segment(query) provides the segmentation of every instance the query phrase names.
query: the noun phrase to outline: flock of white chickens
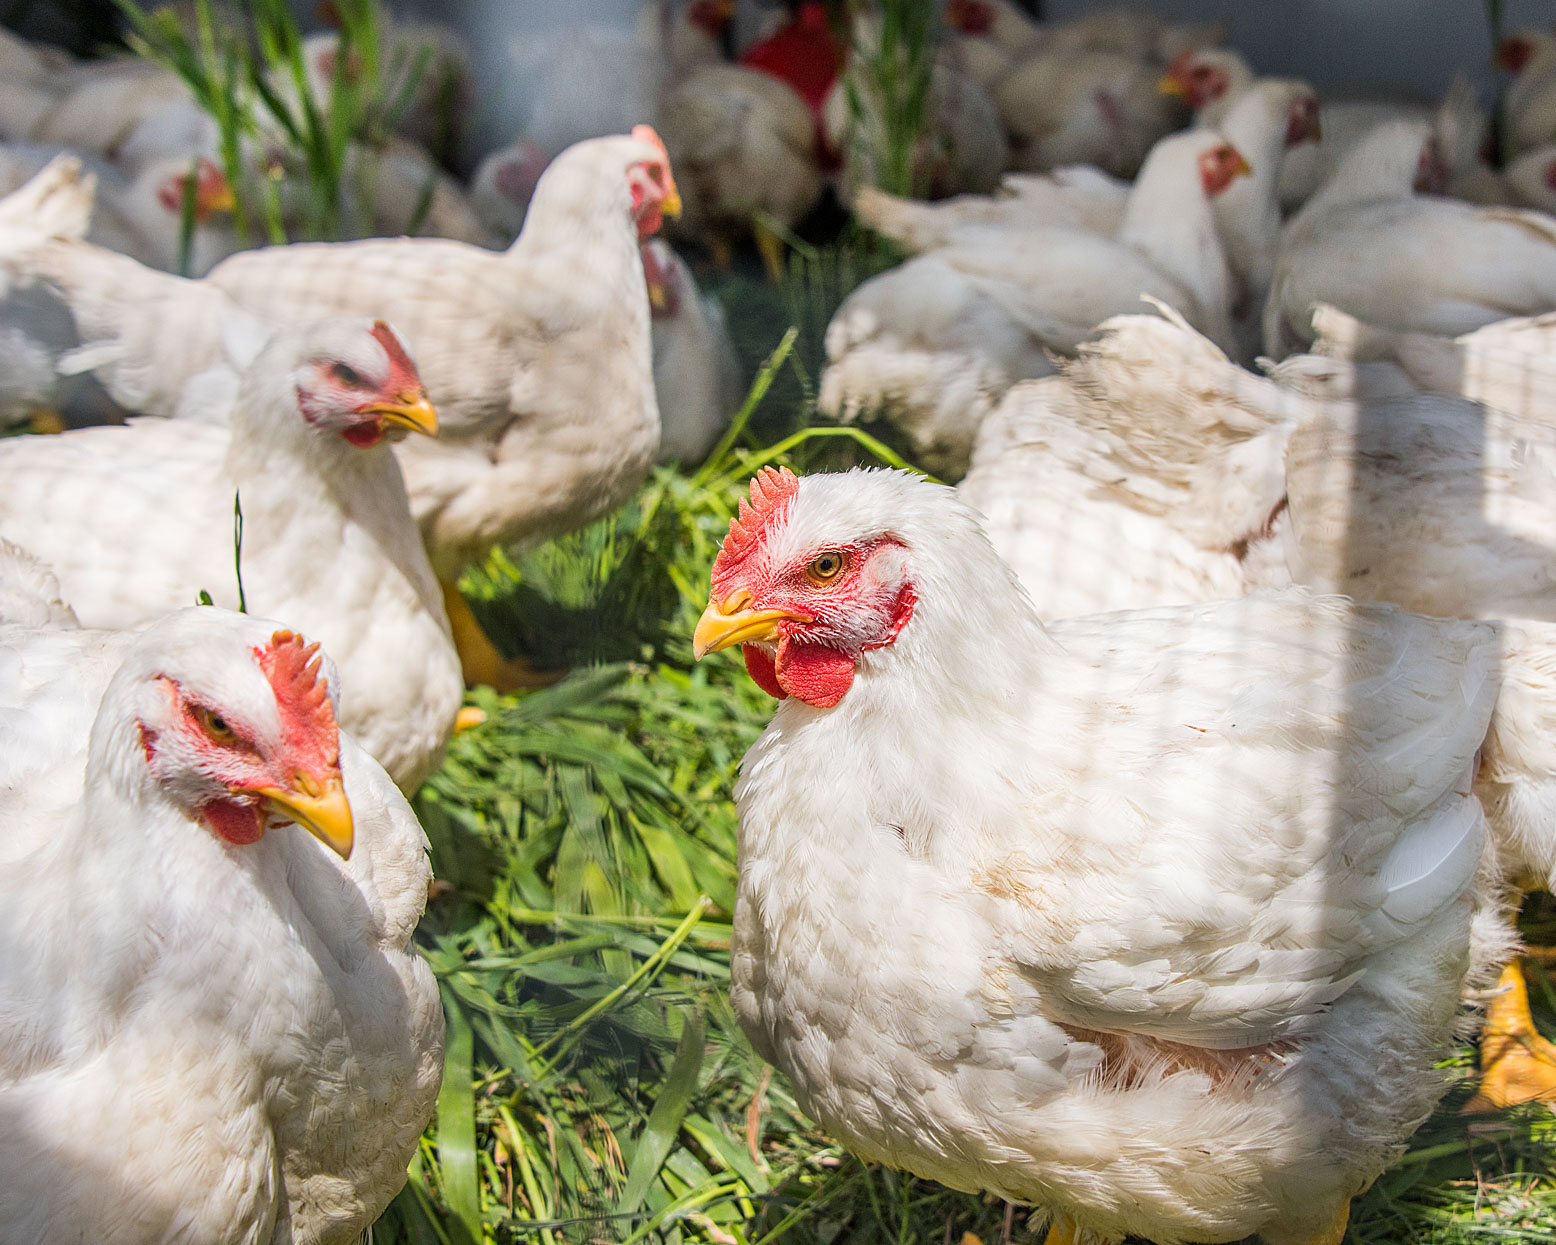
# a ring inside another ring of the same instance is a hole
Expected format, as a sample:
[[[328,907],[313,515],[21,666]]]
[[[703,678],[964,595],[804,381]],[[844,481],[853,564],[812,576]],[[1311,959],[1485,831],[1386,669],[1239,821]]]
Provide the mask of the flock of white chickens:
[[[703,455],[739,398],[723,317],[657,235],[668,222],[720,259],[748,232],[770,268],[827,183],[910,258],[849,294],[828,329],[819,404],[838,418],[888,419],[955,490],[900,472],[760,473],[718,556],[694,654],[740,646],[751,678],[783,703],[744,763],[730,998],[745,1031],[821,1125],[862,1157],[1046,1209],[1051,1245],[1146,1239],[1340,1245],[1348,1211],[1448,1087],[1436,1065],[1456,1028],[1482,1031],[1481,1108],[1556,1096],[1556,1054],[1529,1018],[1512,923],[1521,888],[1556,884],[1556,364],[1556,34],[1513,35],[1499,167],[1482,158],[1487,120],[1464,82],[1436,108],[1323,99],[1301,81],[1259,78],[1214,32],[1115,10],[1043,27],[1006,0],[949,0],[915,164],[937,203],[877,190],[867,16],[845,38],[809,3],[731,64],[719,47],[729,5],[654,1],[615,47],[628,89],[607,97],[587,72],[610,39],[573,37],[534,57],[528,128],[461,187],[441,179],[426,236],[237,250],[220,218],[234,206],[200,112],[171,75],[128,61],[91,69],[9,37],[0,42],[0,131],[48,147],[1,158],[0,265],[8,306],[44,295],[69,314],[68,341],[23,318],[0,326],[3,411],[13,422],[88,374],[133,421],[0,444],[0,1241],[352,1241],[394,1196],[438,1092],[443,1020],[433,975],[411,945],[430,881],[423,836],[405,799],[440,763],[470,681],[512,689],[534,676],[486,639],[455,585],[488,550],[566,534],[622,505],[656,459]],[[193,277],[173,276],[179,215],[194,203]]]

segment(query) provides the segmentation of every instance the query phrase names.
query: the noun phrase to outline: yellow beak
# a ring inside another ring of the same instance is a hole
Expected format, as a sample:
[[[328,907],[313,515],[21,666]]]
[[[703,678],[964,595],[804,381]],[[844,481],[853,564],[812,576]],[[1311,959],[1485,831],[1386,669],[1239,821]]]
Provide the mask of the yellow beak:
[[[1244,176],[1251,175],[1252,168],[1247,159],[1239,154],[1236,161],[1232,166],[1232,177]]]
[[[292,789],[274,787],[258,789],[258,793],[268,800],[275,814],[291,820],[308,831],[344,859],[349,859],[354,840],[354,825],[352,811],[339,775],[331,775],[322,785],[309,774],[299,773]]]
[[[666,192],[660,203],[660,210],[663,215],[672,218],[680,218],[683,207],[682,199],[672,175],[668,175],[669,179],[669,184]]]
[[[754,642],[776,642],[780,637],[778,623],[785,620],[808,622],[809,618],[780,609],[752,610],[743,608],[750,599],[750,592],[742,587],[721,602],[712,597],[698,622],[693,635],[693,655],[698,661],[708,654],[739,644]]]
[[[236,206],[235,192],[231,184],[224,178],[216,185],[198,192],[198,208],[208,213],[225,212],[233,212]]]
[[[1158,93],[1167,96],[1182,96],[1186,94],[1183,82],[1176,76],[1172,74],[1163,74],[1156,83]]]
[[[425,392],[420,390],[413,392],[403,392],[397,395],[398,401],[369,408],[368,413],[381,415],[388,424],[401,427],[432,437],[437,436],[439,425],[436,410]]]

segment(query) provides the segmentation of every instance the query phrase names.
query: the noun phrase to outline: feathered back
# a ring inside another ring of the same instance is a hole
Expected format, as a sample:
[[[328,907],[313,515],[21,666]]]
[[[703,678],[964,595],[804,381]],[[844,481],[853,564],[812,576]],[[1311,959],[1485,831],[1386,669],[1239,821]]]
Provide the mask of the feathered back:
[[[58,580],[52,571],[15,544],[0,538],[0,623],[32,627],[56,627],[73,628],[78,625],[74,611],[62,600]]]
[[[1302,399],[1241,368],[1167,306],[1158,303],[1161,316],[1120,316],[1105,322],[1075,360],[1063,365],[1063,375],[1083,399],[1079,417],[1091,428],[1111,434],[1121,475],[1112,488],[1127,491],[1129,503],[1149,513],[1179,512],[1183,529],[1206,548],[1228,548],[1263,530],[1283,491],[1282,455],[1291,424],[1303,411]]]

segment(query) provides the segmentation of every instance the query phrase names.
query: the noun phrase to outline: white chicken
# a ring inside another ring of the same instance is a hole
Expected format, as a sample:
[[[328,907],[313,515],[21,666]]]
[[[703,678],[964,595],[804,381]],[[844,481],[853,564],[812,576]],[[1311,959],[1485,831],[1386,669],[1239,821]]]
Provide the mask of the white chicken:
[[[1092,164],[1118,176],[1133,176],[1154,143],[1177,126],[1181,118],[1156,88],[1158,68],[1129,54],[1107,50],[1050,49],[1046,47],[1016,64],[994,89],[995,101],[1011,142],[1011,168],[1035,173],[1070,164]]]
[[[10,248],[0,232],[0,264],[62,291],[88,344],[105,342],[121,376],[133,372],[134,392],[111,383],[115,398],[133,411],[173,412],[189,379],[219,361],[222,293],[264,319],[283,324],[332,315],[392,315],[430,391],[437,393],[442,427],[438,441],[398,447],[412,508],[440,580],[469,680],[506,687],[524,676],[487,641],[455,585],[462,568],[498,543],[536,542],[581,526],[623,502],[643,478],[659,445],[660,430],[651,369],[649,307],[638,245],[681,203],[664,149],[651,129],[642,126],[634,135],[595,139],[572,147],[546,169],[518,240],[504,253],[432,238],[276,247],[234,255],[199,282],[176,282],[75,241],[35,244],[37,229],[29,229]]]
[[[1512,32],[1501,41],[1495,52],[1496,63],[1514,73],[1507,90],[1503,106],[1504,129],[1503,140],[1505,155],[1515,157],[1535,147],[1556,142],[1556,33],[1546,29],[1530,28]]]
[[[1525,419],[1556,425],[1556,366],[1551,360],[1556,347],[1556,314],[1502,320],[1456,338],[1391,331],[1368,325],[1334,307],[1320,305],[1314,312],[1315,353],[1360,364],[1382,361],[1396,365],[1417,389],[1462,396]]]
[[[334,320],[279,330],[248,362],[227,427],[160,420],[0,442],[0,469],[9,483],[0,500],[0,535],[22,546],[56,574],[81,622],[91,628],[137,627],[207,592],[218,604],[252,606],[329,641],[345,675],[341,720],[406,790],[414,790],[439,762],[463,697],[460,670],[438,588],[418,538],[398,468],[384,437],[394,430],[436,433],[436,416],[402,344],[383,322]],[[241,504],[241,534],[234,533],[234,510]]]
[[[1494,894],[1476,885],[1486,841],[1484,812],[1468,790],[1498,690],[1497,634],[1491,625],[1431,619],[1298,591],[1044,626],[966,508],[946,488],[884,470],[801,479],[770,470],[758,478],[713,567],[713,591],[693,640],[697,656],[740,643],[752,678],[783,702],[742,765],[738,887],[731,957],[732,1008],[757,1050],[786,1074],[801,1105],[852,1151],[948,1184],[1042,1205],[1054,1216],[1055,1239],[1231,1240],[1256,1231],[1275,1245],[1339,1240],[1349,1203],[1394,1157],[1445,1086],[1437,1072],[1469,964],[1472,917],[1494,921]]]
[[[1225,33],[1222,24],[1176,25],[1142,9],[1114,8],[1096,10],[1058,21],[1037,23],[1010,0],[949,0],[944,13],[945,22],[957,33],[955,42],[962,57],[988,87],[1018,62],[1040,50],[1069,53],[1098,50],[1123,53],[1141,61],[1168,62],[1185,50],[1219,42]]]
[[[1131,184],[1092,167],[1081,165],[1056,169],[1047,174],[1006,174],[994,195],[961,195],[934,204],[898,197],[872,187],[862,187],[854,202],[855,214],[862,223],[889,238],[910,254],[918,254],[949,245],[957,231],[969,226],[991,226],[1016,230],[1049,226],[1079,229],[1105,236],[1115,236],[1123,221]]]
[[[1258,352],[1262,329],[1262,315],[1274,269],[1282,222],[1278,193],[1281,172],[1290,153],[1319,139],[1317,95],[1304,82],[1282,79],[1258,79],[1226,112],[1216,131],[1248,158],[1252,172],[1212,200],[1212,208],[1233,281],[1232,313],[1237,358],[1250,363]]]
[[[961,65],[986,88],[992,91],[998,83],[1021,59],[1038,51],[1043,43],[1043,32],[1036,22],[1011,0],[947,0],[942,17],[951,33],[949,41]]]
[[[1223,352],[1166,309],[1163,317],[1130,314],[1106,321],[1058,376],[1014,386],[980,428],[969,472],[957,488],[960,498],[986,516],[986,530],[998,554],[1016,572],[1041,617],[1053,619],[1241,596],[1249,586],[1289,583],[1278,543],[1267,540],[1284,501],[1284,451],[1291,422],[1307,408],[1302,398],[1231,364]]]
[[[1430,142],[1425,124],[1401,121],[1381,125],[1346,155],[1330,180],[1289,224],[1282,237],[1264,320],[1264,350],[1277,359],[1310,340],[1312,307],[1323,301],[1384,328],[1450,335],[1463,333],[1509,316],[1531,314],[1556,308],[1556,218],[1533,211],[1475,206],[1454,200],[1415,194],[1412,189]]]
[[[1433,189],[1442,189],[1452,178],[1468,173],[1476,164],[1488,122],[1469,77],[1459,73],[1438,106],[1388,99],[1324,99],[1318,117],[1321,134],[1317,144],[1292,153],[1281,168],[1279,198],[1282,209],[1293,211],[1327,182],[1350,150],[1378,125],[1406,119],[1430,125],[1436,143],[1432,158],[1440,164]],[[1159,90],[1182,99],[1196,111],[1196,122],[1220,129],[1228,111],[1257,80],[1246,60],[1229,48],[1200,48],[1185,52],[1172,63],[1159,82]]]
[[[136,634],[0,626],[0,856],[6,877],[0,911],[0,1089],[0,1238],[15,1241],[110,1240],[135,1245],[197,1240],[215,1245],[326,1245],[357,1239],[395,1196],[432,1110],[441,1076],[443,1020],[435,978],[411,942],[430,884],[426,841],[408,805],[379,766],[335,722],[336,678],[313,646],[276,624],[214,608],[187,608]],[[15,558],[0,558],[0,599],[11,589]]]
[[[1195,131],[1162,139],[1140,173],[1116,239],[1059,227],[1016,231],[976,226],[954,234],[951,243],[864,283],[844,301],[827,330],[828,363],[818,401],[824,411],[844,419],[878,411],[907,432],[925,461],[957,475],[964,469],[977,427],[1011,383],[1053,371],[1048,352],[1071,353],[1102,319],[1134,309],[1144,293],[1168,302],[1220,342],[1230,342],[1230,280],[1209,203],[1248,167],[1239,154],[1211,131]]]
[[[1277,367],[1272,381],[1240,369],[1181,321],[1125,317],[1109,324],[1060,378],[1014,389],[984,428],[962,497],[988,513],[994,545],[1023,579],[1039,609],[1113,610],[1204,599],[1252,586],[1291,583],[1385,601],[1437,615],[1497,620],[1505,678],[1492,726],[1494,757],[1479,770],[1476,786],[1496,835],[1505,878],[1556,886],[1556,751],[1549,746],[1556,714],[1556,632],[1549,588],[1556,579],[1556,553],[1548,539],[1549,516],[1556,503],[1556,431],[1457,399],[1416,392],[1397,368],[1299,356]],[[1499,1106],[1533,1097],[1556,1099],[1556,1051],[1534,1027],[1518,966],[1512,964],[1490,1009],[1479,1106]]]
[[[699,67],[669,91],[662,102],[661,119],[666,146],[685,192],[686,213],[680,231],[709,245],[722,267],[729,264],[734,239],[751,234],[774,280],[783,274],[783,248],[779,237],[763,223],[768,217],[783,228],[791,228],[817,203],[825,187],[816,124],[804,99],[788,83],[758,69],[721,63]]]
[[[655,391],[661,418],[660,462],[696,463],[705,456],[728,425],[742,398],[742,372],[726,327],[724,311],[716,297],[701,292],[685,263],[662,239],[654,238],[643,242],[643,261],[652,312],[651,329]]]

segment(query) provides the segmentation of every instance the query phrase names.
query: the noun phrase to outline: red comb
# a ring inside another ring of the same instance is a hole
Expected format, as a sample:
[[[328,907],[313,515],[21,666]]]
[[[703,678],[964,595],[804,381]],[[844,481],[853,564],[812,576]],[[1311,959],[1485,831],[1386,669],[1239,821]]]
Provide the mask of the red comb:
[[[760,470],[750,483],[750,503],[743,498],[738,503],[737,512],[712,568],[712,578],[715,588],[725,579],[737,571],[739,566],[753,551],[772,522],[784,513],[798,491],[799,478],[787,468],[769,467]]]
[[[652,126],[647,124],[640,124],[633,127],[631,137],[638,141],[649,144],[658,150],[668,163],[668,154],[664,144],[660,137]]]
[[[254,650],[259,665],[264,670],[273,689],[285,739],[292,761],[316,777],[339,771],[339,743],[338,730],[326,683],[321,674],[322,661],[318,642],[308,643],[290,630],[277,630],[272,636],[268,645]]]
[[[375,320],[370,332],[385,350],[390,364],[390,373],[387,388],[392,390],[421,388],[421,382],[415,366],[396,334],[384,320]]]

